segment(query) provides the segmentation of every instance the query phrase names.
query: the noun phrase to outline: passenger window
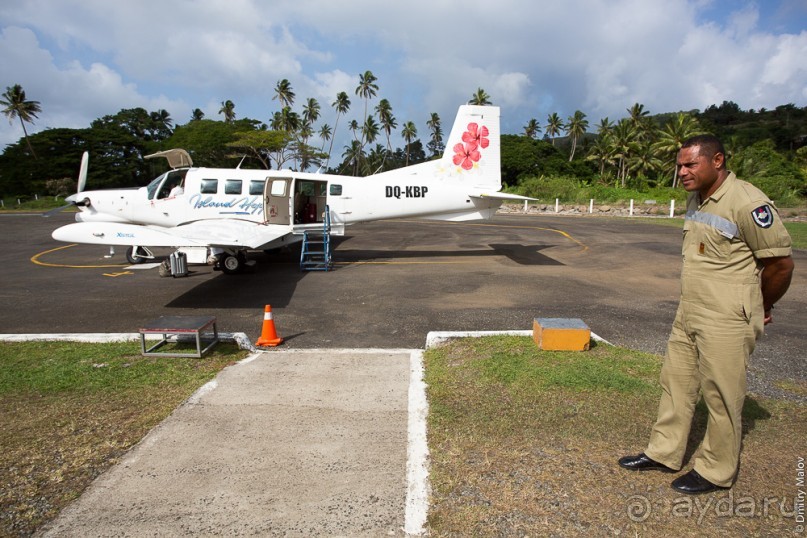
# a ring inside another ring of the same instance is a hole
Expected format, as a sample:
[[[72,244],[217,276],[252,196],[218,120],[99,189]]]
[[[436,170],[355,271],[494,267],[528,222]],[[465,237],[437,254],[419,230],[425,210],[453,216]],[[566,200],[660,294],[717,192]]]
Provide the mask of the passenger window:
[[[205,194],[216,194],[218,189],[218,179],[202,179],[201,184],[200,193]]]
[[[330,195],[333,196],[341,196],[342,194],[342,185],[336,184],[331,184],[330,187]]]
[[[242,191],[242,180],[236,180],[228,179],[225,183],[225,194],[231,194],[240,195]]]
[[[264,181],[258,180],[252,180],[249,185],[249,195],[262,195],[264,190]]]
[[[276,180],[272,182],[271,195],[281,197],[285,196],[286,190],[286,180]]]

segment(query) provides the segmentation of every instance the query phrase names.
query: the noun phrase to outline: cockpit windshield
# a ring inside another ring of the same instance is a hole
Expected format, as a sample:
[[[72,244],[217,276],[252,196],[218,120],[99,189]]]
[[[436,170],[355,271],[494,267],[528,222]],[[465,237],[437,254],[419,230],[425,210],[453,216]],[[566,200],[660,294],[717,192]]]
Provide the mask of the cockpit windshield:
[[[183,186],[184,180],[188,170],[182,169],[180,170],[174,170],[164,173],[149,183],[147,187],[148,199],[162,199],[168,197],[173,189],[179,186]]]
[[[164,180],[167,173],[164,173],[150,182],[147,187],[148,199],[153,199],[157,189],[161,182]]]

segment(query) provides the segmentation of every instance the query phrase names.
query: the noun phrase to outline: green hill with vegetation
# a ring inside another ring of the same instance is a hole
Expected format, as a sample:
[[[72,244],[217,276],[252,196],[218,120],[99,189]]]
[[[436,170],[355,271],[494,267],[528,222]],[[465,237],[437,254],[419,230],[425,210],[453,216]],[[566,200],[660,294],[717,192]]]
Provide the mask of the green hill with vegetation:
[[[188,150],[197,166],[223,167],[284,168],[363,176],[433,159],[444,151],[442,122],[434,112],[420,132],[414,122],[397,120],[387,99],[374,100],[378,87],[370,71],[361,75],[353,106],[365,109],[364,122],[339,120],[352,107],[347,92],[339,92],[332,106],[337,117],[333,127],[323,122],[321,106],[313,97],[305,100],[300,112],[293,110],[295,95],[288,80],[278,81],[275,91],[281,109],[266,123],[248,118],[236,119],[232,101],[222,101],[221,120],[207,119],[198,108],[186,124],[176,125],[166,110],[149,112],[142,108],[124,109],[98,119],[84,129],[48,128],[6,146],[0,156],[0,199],[10,202],[46,196],[64,196],[74,191],[81,154],[89,150],[92,159],[87,182],[91,188],[141,187],[166,169],[163,160],[144,160],[145,155],[177,146]],[[523,133],[502,135],[502,177],[507,191],[543,199],[559,199],[564,202],[615,201],[630,199],[685,199],[685,193],[676,185],[675,156],[683,139],[708,131],[722,138],[727,148],[729,167],[740,177],[760,186],[780,206],[803,206],[807,197],[807,108],[788,104],[769,110],[741,110],[736,103],[726,102],[700,110],[652,115],[639,102],[626,109],[626,116],[614,122],[604,117],[592,130],[584,112],[578,110],[564,121],[556,112],[548,115],[544,126],[536,118],[526,119]],[[28,100],[20,85],[13,85],[1,96],[0,105],[8,120],[32,123],[42,108],[39,102]],[[336,130],[352,132],[352,141],[342,149],[332,147]],[[480,87],[468,102],[479,105],[492,105],[490,96]],[[405,139],[404,147],[392,148],[392,133]]]

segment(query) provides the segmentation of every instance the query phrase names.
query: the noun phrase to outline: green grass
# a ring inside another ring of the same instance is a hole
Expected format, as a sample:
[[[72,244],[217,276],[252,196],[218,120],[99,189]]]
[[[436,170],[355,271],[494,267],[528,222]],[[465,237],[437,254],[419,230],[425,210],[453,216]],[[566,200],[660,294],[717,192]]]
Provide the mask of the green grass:
[[[807,249],[807,222],[784,222],[785,226],[791,236],[793,248],[803,249]]]
[[[41,197],[37,200],[32,198],[24,197],[20,200],[21,204],[17,204],[17,198],[3,198],[3,207],[0,207],[0,211],[45,211],[65,205],[64,196],[57,199],[51,196],[45,197]]]
[[[791,237],[793,248],[800,249],[807,249],[807,222],[784,222],[784,225]],[[632,222],[638,222],[654,224],[662,226],[683,227],[683,219],[679,218],[652,218],[636,217],[629,219]]]
[[[499,336],[474,339],[457,339],[424,354],[429,412],[428,423],[432,494],[428,523],[430,536],[657,536],[782,535],[792,530],[793,520],[771,511],[764,517],[717,518],[714,513],[688,518],[672,514],[672,506],[683,501],[668,485],[674,476],[623,471],[615,463],[621,455],[638,453],[645,447],[661,393],[658,384],[661,357],[601,344],[586,352],[543,352],[527,337]],[[787,498],[792,512],[794,467],[807,442],[803,428],[807,415],[804,404],[747,397],[743,412],[743,467],[732,498]],[[708,414],[702,402],[697,406],[685,464],[691,459],[704,432]],[[638,494],[646,498],[654,512],[640,522],[629,518],[630,501]],[[702,500],[713,505],[730,494],[723,492]]]
[[[201,359],[189,358],[141,357],[138,343],[96,344],[32,342],[28,343],[0,343],[0,510],[0,536],[29,535],[80,494],[83,489],[196,390],[226,366],[244,357],[246,353],[229,344],[220,344]]]

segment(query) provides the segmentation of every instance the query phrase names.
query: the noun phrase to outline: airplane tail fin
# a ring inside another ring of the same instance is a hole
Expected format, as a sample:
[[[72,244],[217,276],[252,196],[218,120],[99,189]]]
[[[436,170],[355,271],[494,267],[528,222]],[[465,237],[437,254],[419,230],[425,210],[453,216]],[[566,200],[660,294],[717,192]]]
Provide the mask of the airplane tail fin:
[[[451,170],[461,177],[466,176],[472,185],[498,191],[501,187],[500,140],[500,108],[495,106],[461,105],[446,144],[444,153],[441,159],[441,165],[446,169]]]

